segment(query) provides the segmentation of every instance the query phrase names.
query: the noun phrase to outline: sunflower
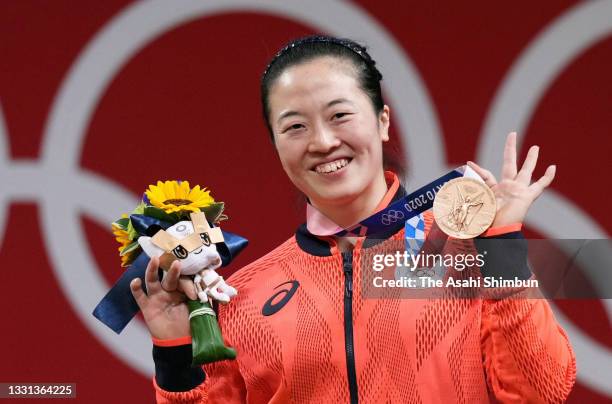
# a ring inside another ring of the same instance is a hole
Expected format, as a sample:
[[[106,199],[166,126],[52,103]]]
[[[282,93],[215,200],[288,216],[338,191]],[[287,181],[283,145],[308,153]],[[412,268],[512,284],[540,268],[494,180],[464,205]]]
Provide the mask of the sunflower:
[[[198,184],[191,190],[188,181],[166,181],[164,182],[158,181],[156,185],[150,185],[148,190],[145,191],[146,198],[150,204],[163,210],[167,213],[182,212],[199,212],[201,208],[207,207],[215,202],[205,187],[202,190]]]
[[[112,231],[115,236],[116,241],[119,242],[120,246],[117,250],[120,252],[121,260],[121,265],[125,267],[129,265],[132,260],[130,254],[122,254],[123,250],[134,242],[129,238],[129,234],[121,225],[116,222],[111,223]],[[127,214],[123,214],[122,217],[124,219],[128,217]]]

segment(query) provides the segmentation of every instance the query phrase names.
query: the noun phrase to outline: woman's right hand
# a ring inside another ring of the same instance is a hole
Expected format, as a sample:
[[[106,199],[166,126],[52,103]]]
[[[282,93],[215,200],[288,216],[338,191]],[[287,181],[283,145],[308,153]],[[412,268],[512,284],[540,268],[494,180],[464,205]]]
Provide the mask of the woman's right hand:
[[[158,257],[153,257],[148,264],[145,275],[147,294],[143,291],[140,278],[133,279],[130,284],[131,291],[143,315],[148,328],[152,336],[157,339],[173,339],[190,336],[189,310],[185,302],[187,297],[185,293],[192,299],[196,298],[194,289],[184,286],[190,283],[180,275],[180,261],[175,260],[161,282],[159,281],[158,272],[159,261]]]

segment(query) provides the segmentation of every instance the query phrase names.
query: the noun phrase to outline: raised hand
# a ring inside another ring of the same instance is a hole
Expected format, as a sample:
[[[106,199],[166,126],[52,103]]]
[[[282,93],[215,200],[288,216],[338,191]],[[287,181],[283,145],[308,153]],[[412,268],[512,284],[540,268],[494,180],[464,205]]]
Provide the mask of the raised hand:
[[[532,174],[536,166],[539,152],[539,146],[531,146],[521,168],[517,173],[516,150],[516,133],[512,132],[507,137],[503,154],[503,161],[501,177],[499,184],[495,177],[490,171],[479,166],[475,162],[468,161],[468,165],[478,173],[495,194],[497,202],[497,212],[492,227],[496,227],[523,222],[529,208],[534,201],[553,180],[556,172],[556,165],[550,165],[546,170],[544,175],[536,181],[531,183]]]
[[[147,294],[143,291],[140,278],[132,279],[130,286],[133,295],[143,315],[152,337],[159,339],[174,339],[190,335],[189,311],[185,301],[187,297],[182,291],[183,289],[191,299],[196,299],[193,283],[188,288],[189,282],[180,277],[180,261],[173,262],[169,270],[160,283],[158,275],[159,258],[153,257],[148,264],[145,275]]]

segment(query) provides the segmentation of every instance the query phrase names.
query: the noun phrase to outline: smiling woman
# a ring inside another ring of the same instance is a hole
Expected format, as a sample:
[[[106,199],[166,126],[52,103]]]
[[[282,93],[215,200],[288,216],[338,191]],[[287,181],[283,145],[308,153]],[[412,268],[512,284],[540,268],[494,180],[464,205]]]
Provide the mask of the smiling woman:
[[[360,89],[355,70],[350,63],[331,57],[320,57],[287,69],[280,75],[271,90],[270,110],[271,126],[279,157],[285,171],[293,183],[309,197],[311,204],[330,217],[334,217],[339,225],[347,227],[369,216],[386,192],[382,158],[382,141],[388,141],[389,110],[386,106],[377,114],[366,94]]]
[[[388,130],[390,121],[389,108],[384,104],[380,83],[382,76],[364,47],[348,40],[335,40],[317,36],[295,41],[280,51],[270,63],[263,76],[261,84],[261,95],[264,118],[272,140],[276,146],[281,163],[292,182],[308,197],[311,203],[329,217],[334,217],[339,225],[349,226],[369,215],[386,191],[383,167],[393,166],[396,172],[399,166],[389,152],[385,163],[382,143],[389,140]]]
[[[510,299],[458,298],[432,299],[364,298],[364,286],[373,273],[364,263],[383,249],[403,242],[407,235],[402,219],[390,225],[375,237],[348,237],[320,230],[328,227],[349,228],[407,195],[395,172],[384,169],[383,144],[389,141],[390,108],[383,102],[380,86],[382,77],[365,48],[351,40],[316,36],[293,40],[274,57],[262,76],[261,91],[263,115],[282,165],[291,182],[308,197],[307,219],[291,238],[265,256],[236,272],[229,280],[239,294],[230,304],[219,306],[218,319],[228,346],[236,347],[237,360],[211,363],[201,368],[190,368],[191,348],[185,334],[168,335],[167,330],[188,330],[188,321],[179,292],[194,293],[180,286],[177,269],[162,280],[165,288],[157,287],[155,260],[148,265],[146,278],[157,293],[149,297],[147,307],[142,307],[148,326],[154,338],[155,386],[158,402],[280,403],[295,402],[337,403],[342,402],[487,402],[493,397],[499,401],[558,402],[566,398],[575,380],[575,359],[570,345],[545,300],[522,298],[519,291]],[[525,280],[531,277],[519,230],[529,206],[554,179],[555,166],[548,167],[544,176],[531,184],[531,176],[537,161],[538,148],[531,149],[520,171],[516,165],[516,135],[507,136],[501,182],[475,163],[470,164],[495,194],[498,206],[492,228],[481,237],[509,239],[510,250],[490,251],[482,272]],[[428,239],[440,231],[427,211],[418,218]]]

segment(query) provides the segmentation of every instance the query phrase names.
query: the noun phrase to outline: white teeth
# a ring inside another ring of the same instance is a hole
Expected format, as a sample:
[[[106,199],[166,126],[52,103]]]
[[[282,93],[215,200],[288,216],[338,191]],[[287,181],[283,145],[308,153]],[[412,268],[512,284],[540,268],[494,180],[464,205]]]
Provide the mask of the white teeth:
[[[348,164],[348,159],[340,159],[335,161],[328,163],[321,164],[315,167],[315,171],[319,173],[327,173],[334,172],[342,168]]]

